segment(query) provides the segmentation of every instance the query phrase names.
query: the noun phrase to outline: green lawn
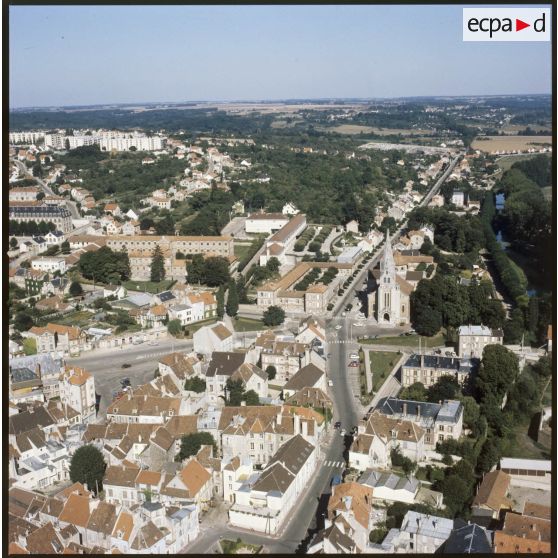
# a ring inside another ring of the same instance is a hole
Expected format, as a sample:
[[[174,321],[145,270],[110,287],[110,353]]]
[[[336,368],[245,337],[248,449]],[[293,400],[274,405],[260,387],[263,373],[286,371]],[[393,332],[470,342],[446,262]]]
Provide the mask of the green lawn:
[[[397,346],[412,347],[419,348],[419,336],[415,335],[411,335],[409,336],[382,337],[375,339],[359,339],[359,342],[364,344]],[[432,337],[420,337],[421,346],[426,347],[435,347],[445,345],[445,339],[444,334],[440,333]]]
[[[546,448],[529,437],[528,433],[529,423],[518,425],[515,429],[515,436],[505,439],[504,443],[503,454],[509,457],[528,459],[548,459],[550,458],[548,450]]]
[[[395,352],[383,351],[369,351],[370,360],[373,382],[373,388],[374,392],[378,391],[399,359],[401,355]]]
[[[177,281],[171,280],[164,280],[160,282],[142,281],[130,281],[123,282],[123,286],[131,292],[134,291],[145,291],[154,294],[167,290]]]
[[[252,319],[250,318],[240,317],[234,320],[234,327],[235,331],[240,332],[257,331],[269,328],[260,320]]]
[[[234,255],[240,260],[242,260],[244,256],[248,253],[252,246],[250,243],[246,244],[239,244],[235,243],[234,246]]]

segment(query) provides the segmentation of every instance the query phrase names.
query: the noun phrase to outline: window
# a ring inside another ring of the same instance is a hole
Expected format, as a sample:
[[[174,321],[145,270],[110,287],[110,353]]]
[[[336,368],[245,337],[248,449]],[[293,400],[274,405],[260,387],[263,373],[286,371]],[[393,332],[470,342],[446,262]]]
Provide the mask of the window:
[[[250,443],[250,449],[253,450],[254,450],[254,443]]]
[[[444,431],[444,427],[443,425],[439,425],[439,431],[443,432]]]
[[[443,441],[444,439],[444,435],[439,435],[439,441]]]

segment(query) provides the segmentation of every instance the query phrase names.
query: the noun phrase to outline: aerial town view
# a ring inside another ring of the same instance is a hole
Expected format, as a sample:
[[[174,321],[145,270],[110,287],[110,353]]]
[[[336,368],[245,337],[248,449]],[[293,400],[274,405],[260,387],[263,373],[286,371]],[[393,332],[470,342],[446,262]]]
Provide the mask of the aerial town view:
[[[4,554],[554,554],[554,371],[552,355],[556,261],[553,213],[556,172],[551,41],[466,41],[463,5],[8,6],[9,121],[4,134],[5,371],[4,386]],[[556,24],[551,4],[543,5],[515,22],[517,34]]]

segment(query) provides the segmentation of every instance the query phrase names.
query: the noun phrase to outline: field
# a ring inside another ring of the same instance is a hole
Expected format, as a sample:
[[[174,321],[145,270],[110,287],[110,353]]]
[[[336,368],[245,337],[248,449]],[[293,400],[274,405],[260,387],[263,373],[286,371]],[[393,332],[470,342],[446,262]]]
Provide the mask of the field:
[[[516,134],[520,131],[524,130],[527,128],[529,128],[535,132],[539,132],[543,131],[548,132],[549,136],[551,133],[551,126],[543,126],[536,124],[523,125],[521,124],[515,124],[513,125],[509,125],[505,126],[501,129],[504,133],[509,134]]]
[[[359,343],[377,345],[402,346],[419,348],[419,336],[415,335],[411,335],[409,336],[383,337],[375,339],[359,339]],[[420,343],[422,347],[436,347],[445,345],[445,338],[443,334],[440,333],[432,337],[420,337]]]
[[[373,388],[374,392],[378,391],[390,373],[396,363],[400,357],[399,353],[387,351],[369,351],[370,363],[373,381]]]
[[[345,124],[341,124],[334,127],[320,128],[323,131],[333,132],[350,135],[364,133],[371,133],[382,136],[397,135],[399,134],[404,135],[431,135],[435,132],[431,130],[419,129],[411,129],[381,128],[362,125]]]
[[[552,145],[552,136],[486,136],[485,139],[476,138],[471,145],[472,148],[489,153],[515,151],[525,151],[531,148],[539,149],[543,145],[548,146]]]
[[[509,170],[515,162],[522,161],[530,159],[537,154],[520,154],[518,155],[513,155],[501,157],[496,160],[496,164],[504,171]],[[550,156],[550,153],[548,153],[547,156]]]
[[[174,280],[165,280],[160,282],[142,281],[130,281],[123,282],[123,285],[130,293],[134,291],[140,292],[145,291],[154,294],[162,292],[170,288],[175,282]]]

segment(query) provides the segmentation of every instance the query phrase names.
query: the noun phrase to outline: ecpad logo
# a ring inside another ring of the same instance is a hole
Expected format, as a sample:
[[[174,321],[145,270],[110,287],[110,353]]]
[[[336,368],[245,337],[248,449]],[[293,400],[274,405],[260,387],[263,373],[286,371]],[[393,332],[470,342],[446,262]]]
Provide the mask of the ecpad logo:
[[[550,41],[550,33],[551,17],[549,8],[463,8],[463,41]]]

